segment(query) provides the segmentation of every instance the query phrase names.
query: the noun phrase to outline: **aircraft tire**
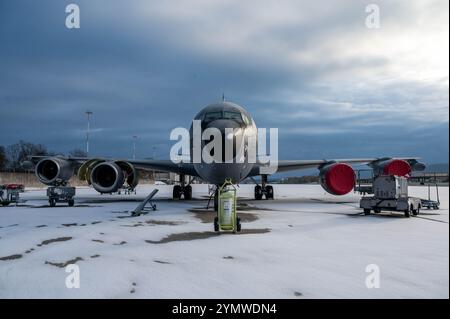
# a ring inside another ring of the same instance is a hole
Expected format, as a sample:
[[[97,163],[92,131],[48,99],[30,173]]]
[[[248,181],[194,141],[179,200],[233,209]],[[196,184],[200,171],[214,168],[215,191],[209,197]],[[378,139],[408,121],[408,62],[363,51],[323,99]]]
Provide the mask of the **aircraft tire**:
[[[174,185],[173,190],[173,199],[180,199],[181,195],[181,186],[179,185]]]
[[[266,199],[274,199],[274,193],[273,186],[269,185],[267,186],[266,187]]]
[[[261,200],[263,196],[262,191],[262,189],[260,185],[256,185],[255,188],[254,192],[255,196],[256,201],[257,200]]]
[[[184,194],[184,198],[187,200],[191,200],[192,198],[192,187],[193,186],[189,185],[185,187]]]

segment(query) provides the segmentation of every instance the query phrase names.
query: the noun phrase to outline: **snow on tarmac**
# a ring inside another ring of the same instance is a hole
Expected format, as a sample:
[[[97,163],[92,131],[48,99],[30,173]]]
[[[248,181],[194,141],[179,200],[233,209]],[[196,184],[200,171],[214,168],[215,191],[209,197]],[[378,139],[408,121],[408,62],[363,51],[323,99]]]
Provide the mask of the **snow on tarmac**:
[[[28,191],[21,196],[27,201],[17,207],[0,207],[0,298],[449,298],[449,232],[448,187],[440,188],[441,210],[425,210],[417,217],[407,219],[402,214],[362,215],[358,205],[359,196],[353,193],[339,198],[326,194],[319,185],[274,185],[276,201],[252,201],[253,185],[241,185],[238,191],[240,212],[243,222],[243,232],[239,234],[214,234],[212,222],[213,213],[206,210],[207,185],[194,185],[194,201],[174,201],[170,199],[172,187],[163,185],[143,185],[138,187],[137,195],[99,195],[93,189],[78,188],[75,207],[67,207],[64,203],[50,209],[43,189]],[[156,201],[158,210],[147,215],[130,218],[128,213],[154,188],[160,189]],[[65,265],[72,263],[78,264],[80,272],[80,288],[67,289]],[[376,264],[380,271],[380,288],[366,288],[366,266]],[[427,187],[410,187],[411,196],[427,197]]]

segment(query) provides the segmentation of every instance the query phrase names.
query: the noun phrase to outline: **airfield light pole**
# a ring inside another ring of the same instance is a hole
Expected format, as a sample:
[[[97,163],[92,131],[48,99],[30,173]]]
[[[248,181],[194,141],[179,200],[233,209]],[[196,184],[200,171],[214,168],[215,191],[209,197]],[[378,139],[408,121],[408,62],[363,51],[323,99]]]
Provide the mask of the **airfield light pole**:
[[[136,141],[138,137],[139,136],[135,135],[133,137],[133,160],[137,159],[136,158]]]
[[[85,113],[87,116],[87,124],[86,141],[86,156],[90,155],[89,154],[89,146],[90,128],[90,119],[93,113],[93,112],[90,111],[88,109]]]

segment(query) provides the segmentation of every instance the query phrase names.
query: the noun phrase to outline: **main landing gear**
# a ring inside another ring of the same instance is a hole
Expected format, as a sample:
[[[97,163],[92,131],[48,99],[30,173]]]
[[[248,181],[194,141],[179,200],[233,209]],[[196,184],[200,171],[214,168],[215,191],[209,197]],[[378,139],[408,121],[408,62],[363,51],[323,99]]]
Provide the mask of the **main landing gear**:
[[[262,199],[264,195],[266,199],[274,199],[274,193],[273,186],[269,185],[265,185],[267,184],[267,175],[261,175],[261,185],[256,185],[254,191],[254,195],[256,200],[262,200]]]
[[[181,199],[182,196],[185,200],[191,200],[192,198],[192,186],[190,185],[190,181],[186,186],[185,175],[181,174],[180,177],[180,185],[174,185],[173,190],[173,199]]]

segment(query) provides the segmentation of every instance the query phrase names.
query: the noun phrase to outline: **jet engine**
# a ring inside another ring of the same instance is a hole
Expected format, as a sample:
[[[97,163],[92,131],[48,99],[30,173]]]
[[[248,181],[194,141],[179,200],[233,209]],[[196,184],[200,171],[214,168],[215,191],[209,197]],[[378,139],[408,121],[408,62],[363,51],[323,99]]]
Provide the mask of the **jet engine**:
[[[399,159],[387,159],[382,161],[370,164],[373,168],[376,176],[381,175],[394,175],[403,177],[407,177],[411,174],[412,170],[411,165],[407,161]],[[418,162],[415,166],[420,169],[422,164]]]
[[[133,165],[127,162],[119,161],[114,162],[101,162],[97,164],[91,169],[89,181],[96,190],[101,193],[112,193],[117,191],[125,184],[128,188],[133,189],[137,186],[139,179],[138,172]]]
[[[57,157],[52,157],[48,158],[45,158],[38,162],[35,168],[35,173],[40,182],[47,185],[51,185],[64,184],[73,176],[74,172],[74,168],[72,164],[68,161],[64,159]]]
[[[350,192],[354,188],[355,184],[355,175],[354,171],[351,166],[343,163],[330,163],[320,168],[320,174],[319,174],[321,186],[329,193],[335,195],[344,195]]]

